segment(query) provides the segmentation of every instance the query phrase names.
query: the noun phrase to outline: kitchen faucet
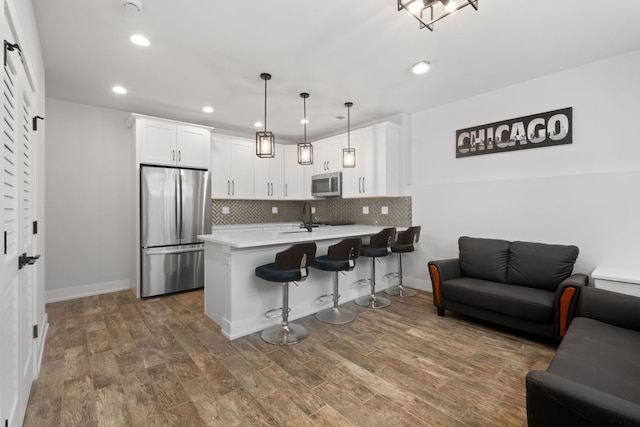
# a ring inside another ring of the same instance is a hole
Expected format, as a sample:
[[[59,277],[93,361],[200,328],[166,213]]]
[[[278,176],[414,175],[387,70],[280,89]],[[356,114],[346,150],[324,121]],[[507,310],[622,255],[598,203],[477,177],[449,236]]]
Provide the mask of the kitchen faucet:
[[[304,215],[306,212],[307,206],[308,208],[308,219],[309,219],[308,223],[306,223],[303,218],[303,227],[307,229],[308,233],[312,231],[312,210],[310,200],[309,202],[308,200],[304,202],[303,207],[302,214]]]

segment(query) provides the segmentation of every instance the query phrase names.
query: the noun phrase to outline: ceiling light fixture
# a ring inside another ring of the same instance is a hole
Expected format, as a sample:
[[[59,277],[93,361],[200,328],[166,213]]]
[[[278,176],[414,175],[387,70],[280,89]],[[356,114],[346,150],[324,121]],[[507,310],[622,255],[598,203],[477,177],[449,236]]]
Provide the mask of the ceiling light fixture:
[[[423,74],[430,70],[430,62],[426,61],[422,61],[415,63],[411,68],[412,72],[415,74]]]
[[[310,97],[308,93],[301,93],[299,97],[303,98],[304,111],[303,118],[300,122],[304,124],[304,142],[298,144],[298,163],[302,165],[309,165],[313,164],[313,146],[309,143],[307,143],[307,138],[306,125],[309,121],[307,120],[306,111],[306,99]]]
[[[351,102],[347,102],[344,104],[348,110],[347,120],[348,118],[348,128],[347,137],[348,147],[343,149],[343,168],[355,168],[355,148],[350,148],[350,109],[354,104]]]
[[[202,109],[203,112],[208,113],[213,113],[214,111],[213,107],[209,106],[204,106]]]
[[[135,34],[130,37],[130,41],[135,44],[139,46],[146,47],[150,45],[150,41],[144,36],[139,34]]]
[[[420,29],[427,27],[430,31],[434,31],[434,23],[452,14],[465,7],[470,5],[476,10],[478,10],[478,0],[465,0],[458,4],[453,0],[398,0],[397,5],[398,11],[405,10],[411,15],[415,17],[420,23]]]
[[[116,85],[118,86],[114,86],[112,89],[113,92],[119,94],[126,94],[127,92],[126,88],[125,88],[122,86]]]
[[[267,131],[267,81],[271,79],[271,75],[267,73],[263,73],[259,76],[265,83],[265,108],[264,131],[260,132],[256,132],[256,155],[261,158],[271,158],[275,157],[275,135],[271,132]]]
[[[131,11],[140,12],[142,8],[142,4],[141,0],[121,0],[121,3],[124,9],[131,10]]]

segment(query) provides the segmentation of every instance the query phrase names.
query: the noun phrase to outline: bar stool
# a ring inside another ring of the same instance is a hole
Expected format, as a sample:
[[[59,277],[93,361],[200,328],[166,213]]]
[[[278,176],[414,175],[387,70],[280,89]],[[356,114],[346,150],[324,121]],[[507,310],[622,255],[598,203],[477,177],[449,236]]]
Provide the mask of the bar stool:
[[[371,285],[371,291],[370,295],[366,295],[358,298],[355,301],[356,304],[364,307],[375,308],[383,308],[389,306],[390,302],[387,298],[375,296],[375,264],[379,257],[387,257],[391,252],[391,246],[396,232],[396,228],[392,227],[390,228],[385,228],[375,235],[371,236],[369,244],[362,246],[360,254],[361,256],[373,258],[371,262],[371,279],[362,279],[363,282],[369,281]]]
[[[316,314],[316,318],[322,322],[332,324],[345,324],[354,320],[356,316],[354,312],[348,309],[339,307],[338,303],[340,296],[338,292],[339,284],[339,273],[346,274],[343,272],[353,270],[355,266],[355,259],[359,257],[361,246],[361,238],[342,239],[342,241],[329,247],[326,255],[315,258],[313,267],[322,270],[335,272],[335,279],[333,289],[333,294],[320,296],[320,301],[328,301],[328,297],[332,297],[333,307],[321,310]]]
[[[279,345],[288,345],[298,343],[309,335],[306,327],[288,322],[288,317],[290,310],[288,301],[289,287],[289,282],[295,282],[304,281],[308,275],[308,266],[313,263],[316,251],[316,243],[302,243],[294,245],[283,251],[276,254],[275,262],[260,266],[255,269],[255,275],[267,281],[283,283],[283,302],[281,308],[268,311],[265,316],[269,318],[282,316],[282,321],[280,325],[274,325],[263,330],[261,335],[263,340],[269,343]],[[282,314],[273,314],[280,311]]]
[[[386,289],[385,293],[393,296],[410,297],[417,295],[417,290],[403,287],[402,262],[402,254],[404,253],[413,252],[415,249],[415,245],[418,241],[420,236],[421,226],[413,226],[402,232],[398,233],[396,241],[391,247],[391,251],[398,254],[398,272],[392,272],[385,275],[384,278],[399,278],[399,284],[395,286]]]

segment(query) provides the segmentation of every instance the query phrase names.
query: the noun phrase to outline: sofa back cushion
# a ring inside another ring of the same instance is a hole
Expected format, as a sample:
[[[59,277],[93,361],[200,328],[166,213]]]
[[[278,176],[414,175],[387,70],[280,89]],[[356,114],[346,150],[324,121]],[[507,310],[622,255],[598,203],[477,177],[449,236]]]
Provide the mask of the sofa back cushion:
[[[507,274],[507,283],[515,285],[531,287],[551,291],[555,291],[560,283],[571,275],[579,251],[576,246],[556,245],[516,241],[511,243],[509,251],[509,260]]]
[[[476,238],[464,236],[459,238],[459,259],[462,276],[503,283],[506,283],[510,241],[503,240]]]

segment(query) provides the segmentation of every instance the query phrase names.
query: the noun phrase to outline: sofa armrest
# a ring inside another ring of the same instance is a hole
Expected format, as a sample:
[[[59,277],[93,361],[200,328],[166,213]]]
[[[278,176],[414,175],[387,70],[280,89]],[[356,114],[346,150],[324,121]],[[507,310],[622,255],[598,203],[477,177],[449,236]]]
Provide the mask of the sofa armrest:
[[[438,315],[444,315],[444,299],[442,295],[441,283],[448,280],[461,277],[460,265],[459,264],[459,259],[454,259],[438,260],[429,262],[428,265],[433,291],[433,296],[434,304],[438,309]]]
[[[578,299],[582,288],[588,285],[588,276],[584,274],[575,274],[562,281],[556,290],[556,293],[554,301],[555,313],[554,315],[556,328],[556,338],[561,338],[565,335],[571,321],[575,314]]]
[[[640,331],[640,298],[638,297],[586,286],[581,292],[577,309],[576,316],[592,318],[612,325],[636,331]]]
[[[532,427],[579,426],[583,427],[613,425],[620,426],[638,426],[640,422],[640,406],[634,403],[547,371],[530,371],[526,377],[526,398],[528,426]]]

